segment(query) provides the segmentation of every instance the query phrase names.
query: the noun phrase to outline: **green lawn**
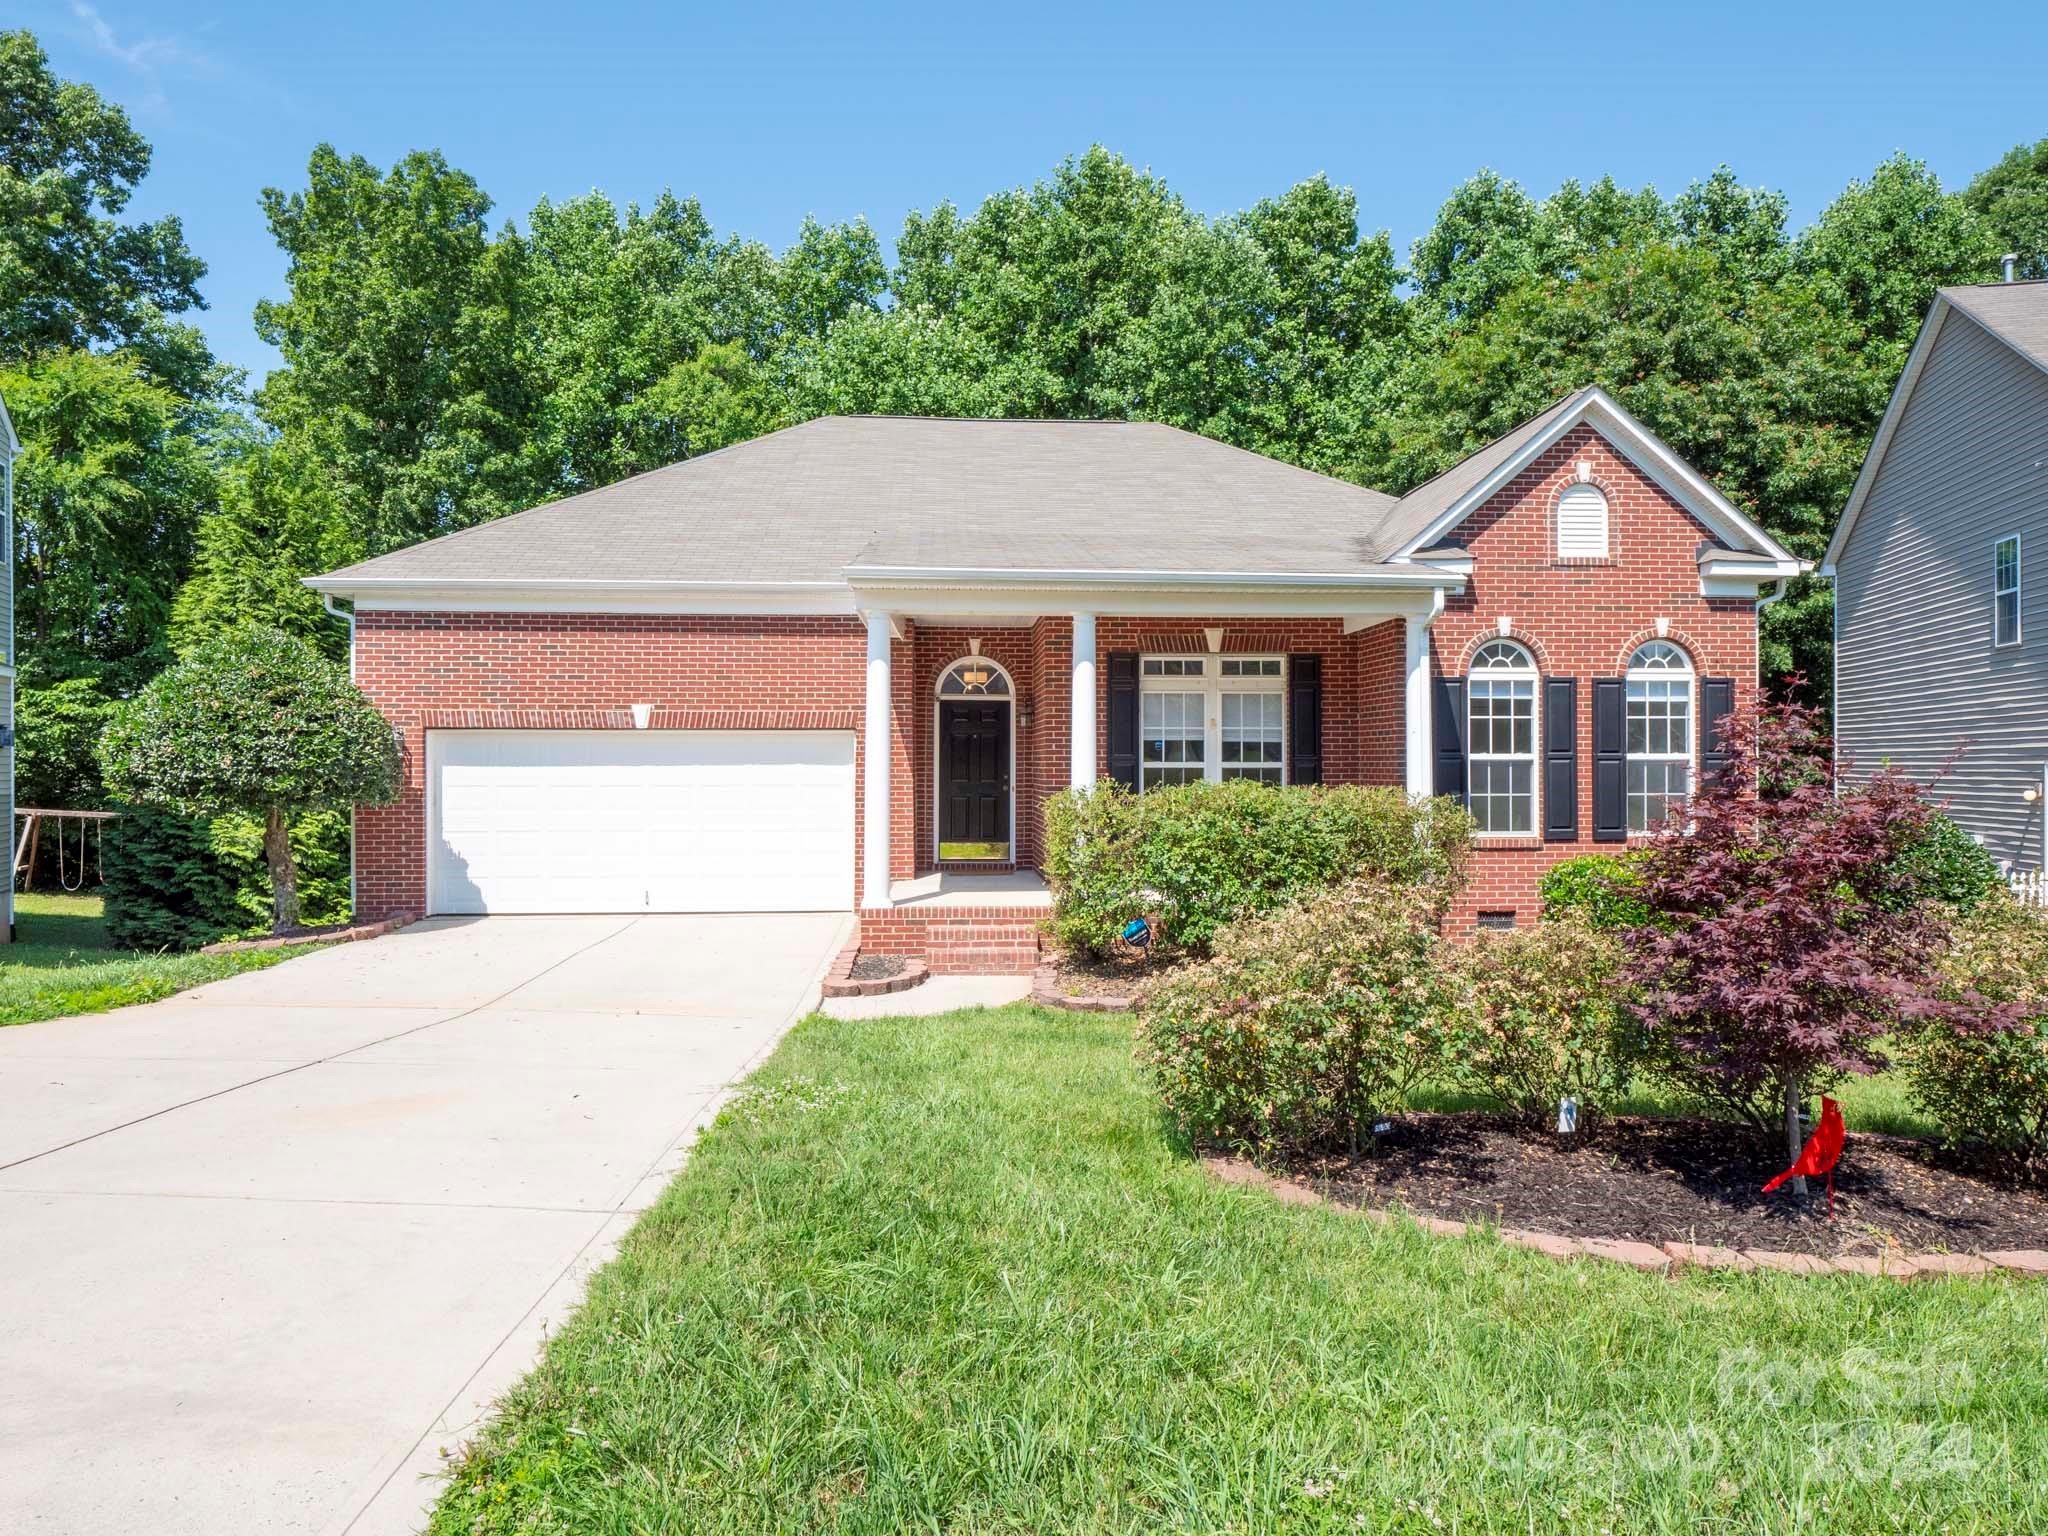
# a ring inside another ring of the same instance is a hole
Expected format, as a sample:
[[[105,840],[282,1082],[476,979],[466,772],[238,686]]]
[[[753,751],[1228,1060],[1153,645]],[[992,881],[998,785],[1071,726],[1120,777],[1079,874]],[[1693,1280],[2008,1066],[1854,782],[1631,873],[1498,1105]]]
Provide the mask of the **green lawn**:
[[[992,1532],[2006,1532],[2048,1528],[2047,1285],[2002,1280],[1922,1283],[1691,1273],[1673,1283],[1602,1263],[1559,1264],[1480,1235],[1448,1241],[1212,1182],[1165,1133],[1132,1068],[1127,1020],[1046,1014],[1023,1006],[930,1019],[804,1022],[721,1120],[457,1470],[432,1526],[435,1533]]]
[[[304,947],[209,956],[197,954],[151,954],[110,948],[106,936],[99,896],[16,893],[16,944],[0,948],[0,1027],[154,1001],[196,985],[274,964],[305,952]]]

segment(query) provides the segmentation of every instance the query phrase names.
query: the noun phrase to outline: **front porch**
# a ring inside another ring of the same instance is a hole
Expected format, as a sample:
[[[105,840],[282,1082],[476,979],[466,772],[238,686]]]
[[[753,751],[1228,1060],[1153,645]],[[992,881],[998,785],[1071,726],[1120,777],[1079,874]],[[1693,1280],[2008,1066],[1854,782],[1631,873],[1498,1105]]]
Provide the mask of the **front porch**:
[[[1121,611],[1016,612],[979,594],[986,612],[953,612],[895,606],[866,611],[865,743],[889,746],[862,752],[860,901],[863,945],[879,952],[924,952],[933,968],[1028,969],[1035,962],[1037,925],[1051,905],[1042,878],[1043,803],[1060,790],[1112,778],[1137,791],[1194,780],[1254,777],[1268,782],[1402,785],[1427,794],[1431,779],[1429,633],[1442,602],[1433,586],[1394,594],[1347,593],[1326,608],[1330,594],[1296,591],[1184,594],[1177,604],[1151,592]]]

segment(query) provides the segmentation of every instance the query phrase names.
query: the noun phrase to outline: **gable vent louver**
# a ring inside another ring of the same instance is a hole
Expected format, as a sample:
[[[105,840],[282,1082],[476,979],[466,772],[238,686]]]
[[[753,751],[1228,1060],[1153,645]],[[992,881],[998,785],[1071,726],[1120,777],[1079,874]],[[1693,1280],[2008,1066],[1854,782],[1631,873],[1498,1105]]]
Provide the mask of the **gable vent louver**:
[[[1608,553],[1609,527],[1609,508],[1607,498],[1597,486],[1579,482],[1568,487],[1560,497],[1557,507],[1557,552],[1560,559],[1603,559]]]

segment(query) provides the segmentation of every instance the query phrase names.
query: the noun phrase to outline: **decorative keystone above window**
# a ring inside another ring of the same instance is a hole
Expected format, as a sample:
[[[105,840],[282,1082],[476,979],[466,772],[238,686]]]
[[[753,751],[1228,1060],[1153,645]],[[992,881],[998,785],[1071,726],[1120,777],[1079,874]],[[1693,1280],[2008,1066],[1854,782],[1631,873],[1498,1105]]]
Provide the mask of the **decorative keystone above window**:
[[[1596,485],[1580,482],[1569,485],[1560,496],[1557,506],[1557,552],[1560,559],[1601,559],[1609,554],[1609,504],[1605,495]]]

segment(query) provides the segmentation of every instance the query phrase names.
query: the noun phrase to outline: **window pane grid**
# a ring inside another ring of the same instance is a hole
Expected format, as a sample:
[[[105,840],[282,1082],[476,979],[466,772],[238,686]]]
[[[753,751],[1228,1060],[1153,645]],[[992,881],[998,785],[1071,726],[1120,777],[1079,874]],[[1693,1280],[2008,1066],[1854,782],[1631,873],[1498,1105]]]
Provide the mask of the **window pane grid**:
[[[1468,805],[1479,833],[1528,835],[1534,832],[1535,678],[1528,654],[1510,641],[1494,641],[1482,647],[1475,657],[1467,689],[1468,717]]]
[[[1998,540],[1994,553],[1994,643],[2002,646],[2016,643],[2020,637],[2020,593],[2021,587],[2020,540],[2015,536]]]
[[[1652,832],[1681,808],[1690,791],[1693,703],[1690,663],[1682,651],[1664,642],[1652,642],[1633,656],[1626,686],[1625,724],[1627,817],[1630,832]]]
[[[1146,656],[1140,661],[1140,788],[1244,778],[1276,784],[1284,783],[1285,729],[1284,658],[1252,656]]]

